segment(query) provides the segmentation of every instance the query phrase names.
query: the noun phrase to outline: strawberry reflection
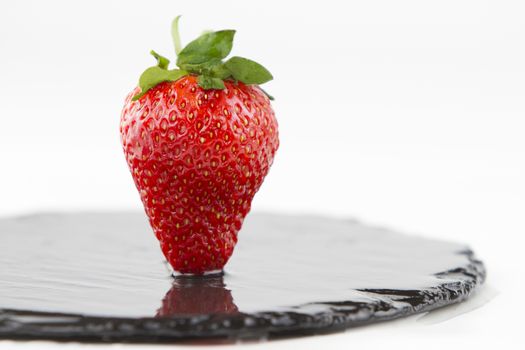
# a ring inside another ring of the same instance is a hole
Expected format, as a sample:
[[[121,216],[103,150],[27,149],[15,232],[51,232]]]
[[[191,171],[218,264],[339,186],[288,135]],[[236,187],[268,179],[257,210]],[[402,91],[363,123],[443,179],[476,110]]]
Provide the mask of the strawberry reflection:
[[[179,276],[175,278],[171,288],[164,297],[161,307],[157,310],[156,317],[169,317],[181,315],[225,314],[231,314],[239,312],[235,304],[230,290],[225,287],[222,274],[219,276],[211,276],[191,277]]]

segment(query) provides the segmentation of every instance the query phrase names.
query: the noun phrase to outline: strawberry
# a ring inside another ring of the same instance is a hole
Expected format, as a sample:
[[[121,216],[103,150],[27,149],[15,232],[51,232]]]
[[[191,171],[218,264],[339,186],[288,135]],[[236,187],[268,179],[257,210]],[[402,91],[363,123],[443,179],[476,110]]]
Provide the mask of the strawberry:
[[[120,130],[122,144],[126,159],[150,223],[166,258],[177,273],[201,274],[222,269],[232,254],[244,219],[250,210],[252,200],[268,172],[279,144],[277,122],[270,103],[271,98],[258,85],[272,79],[271,75],[263,66],[247,58],[235,57],[223,61],[231,50],[235,31],[229,30],[205,33],[187,45],[184,49],[180,49],[177,16],[172,26],[178,69],[168,69],[169,60],[153,51],[152,55],[157,59],[157,65],[146,69],[139,79],[139,86],[128,95],[121,115]]]
[[[175,280],[172,286],[163,299],[161,307],[157,310],[156,317],[164,317],[177,316],[182,314],[189,315],[222,314],[234,314],[238,313],[238,309],[234,301],[230,290],[226,288],[222,276],[206,276],[205,278],[181,277]]]

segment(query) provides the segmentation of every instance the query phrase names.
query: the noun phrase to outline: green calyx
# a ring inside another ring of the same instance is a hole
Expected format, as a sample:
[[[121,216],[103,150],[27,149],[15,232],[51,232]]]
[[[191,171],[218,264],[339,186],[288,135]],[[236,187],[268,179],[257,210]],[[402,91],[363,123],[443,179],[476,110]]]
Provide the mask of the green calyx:
[[[133,97],[133,101],[140,99],[148,90],[163,82],[177,80],[184,76],[192,74],[197,76],[197,84],[205,90],[214,89],[225,89],[224,80],[230,80],[235,82],[239,81],[249,85],[266,83],[274,78],[269,71],[257,62],[241,57],[235,56],[224,61],[231,51],[235,30],[224,30],[205,33],[182,48],[178,28],[179,15],[173,20],[171,29],[174,47],[177,57],[176,64],[178,69],[168,69],[170,61],[152,50],[151,53],[157,61],[157,65],[146,69],[142,74],[139,80],[139,86],[142,91]],[[265,92],[268,97],[273,100],[273,98]]]

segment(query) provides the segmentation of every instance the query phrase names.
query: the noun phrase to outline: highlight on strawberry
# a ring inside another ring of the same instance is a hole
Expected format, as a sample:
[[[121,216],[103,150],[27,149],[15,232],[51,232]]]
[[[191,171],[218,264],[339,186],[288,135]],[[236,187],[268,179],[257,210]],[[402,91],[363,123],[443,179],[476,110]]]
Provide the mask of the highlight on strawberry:
[[[205,33],[181,48],[177,16],[172,23],[172,35],[175,48],[177,68],[169,69],[170,60],[151,50],[157,64],[146,69],[140,77],[138,86],[127,97],[121,114],[120,133],[124,154],[153,231],[159,241],[163,253],[175,272],[189,274],[201,274],[221,271],[232,254],[244,219],[250,210],[253,197],[260,187],[271,166],[279,144],[277,120],[270,103],[271,97],[258,86],[273,78],[269,71],[257,62],[237,56],[226,59],[231,52],[235,30],[223,30]]]

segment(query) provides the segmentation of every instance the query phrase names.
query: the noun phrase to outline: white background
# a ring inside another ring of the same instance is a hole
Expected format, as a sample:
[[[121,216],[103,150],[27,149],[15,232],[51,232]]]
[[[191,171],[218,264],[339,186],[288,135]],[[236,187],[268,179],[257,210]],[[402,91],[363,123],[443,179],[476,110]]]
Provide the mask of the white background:
[[[414,233],[469,243],[489,267],[488,287],[474,301],[426,322],[411,319],[327,336],[266,343],[262,347],[283,348],[293,345],[303,348],[340,347],[371,345],[397,347],[495,344],[517,346],[522,296],[523,261],[525,192],[525,9],[523,1],[402,0],[394,1],[125,1],[1,1],[0,9],[0,216],[35,211],[94,209],[140,209],[140,202],[119,147],[118,122],[124,97],[133,88],[142,70],[153,64],[149,49],[174,57],[169,32],[170,20],[180,13],[183,42],[188,42],[205,29],[238,29],[233,53],[256,59],[270,69],[276,79],[264,88],[277,98],[273,105],[280,125],[281,146],[267,180],[253,202],[253,209],[322,213],[335,216],[352,216],[365,221]],[[15,344],[20,348],[55,347],[52,343]],[[434,323],[489,301],[482,307],[443,322]],[[12,342],[0,342],[0,349],[13,347]],[[56,348],[72,348],[78,345],[68,344]]]

